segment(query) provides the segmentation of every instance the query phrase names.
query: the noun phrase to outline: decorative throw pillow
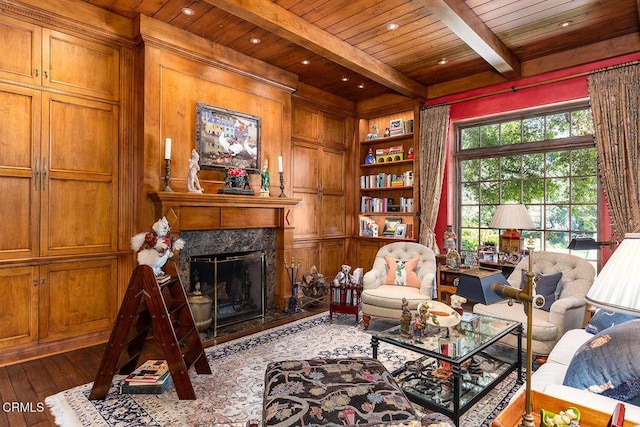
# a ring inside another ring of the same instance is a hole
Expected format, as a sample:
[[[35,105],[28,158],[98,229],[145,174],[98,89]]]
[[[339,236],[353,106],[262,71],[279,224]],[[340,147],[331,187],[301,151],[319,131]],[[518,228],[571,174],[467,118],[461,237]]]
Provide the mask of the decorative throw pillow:
[[[536,272],[533,279],[535,286],[535,294],[542,295],[545,299],[545,304],[541,309],[548,312],[551,306],[557,299],[557,291],[558,285],[562,276],[562,272],[561,272],[549,275],[543,275]],[[521,289],[523,289],[527,279],[526,271],[522,269],[522,276]]]
[[[420,282],[416,274],[415,269],[418,263],[419,259],[418,257],[408,260],[401,260],[389,257],[385,257],[388,269],[387,272],[385,284],[414,287],[419,288],[420,286]]]
[[[593,315],[585,329],[585,331],[594,335],[612,326],[632,320],[638,319],[638,317],[628,315],[600,309]]]
[[[640,363],[638,363],[638,354],[640,354],[640,341],[638,337],[640,333],[640,319],[612,326],[597,334],[579,348],[570,363],[564,381],[564,385],[586,390],[636,405],[640,405]]]

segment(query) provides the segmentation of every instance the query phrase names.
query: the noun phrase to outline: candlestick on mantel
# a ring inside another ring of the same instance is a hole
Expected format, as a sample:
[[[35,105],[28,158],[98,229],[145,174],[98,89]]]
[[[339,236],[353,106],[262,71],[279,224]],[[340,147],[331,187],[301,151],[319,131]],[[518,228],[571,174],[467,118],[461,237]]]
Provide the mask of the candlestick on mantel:
[[[170,186],[171,176],[171,146],[172,142],[171,138],[165,138],[165,153],[164,157],[165,161],[165,185],[166,183],[165,190],[167,192],[173,192]]]
[[[166,160],[170,160],[171,158],[171,146],[172,142],[171,138],[166,138],[165,143],[165,154],[164,159]]]
[[[284,183],[284,174],[281,170],[279,173],[280,185],[280,190],[281,192],[279,196],[281,198],[285,198],[287,197],[284,191],[285,188]]]
[[[278,156],[278,172],[280,172],[280,173],[284,172],[283,165],[283,160],[282,156]]]

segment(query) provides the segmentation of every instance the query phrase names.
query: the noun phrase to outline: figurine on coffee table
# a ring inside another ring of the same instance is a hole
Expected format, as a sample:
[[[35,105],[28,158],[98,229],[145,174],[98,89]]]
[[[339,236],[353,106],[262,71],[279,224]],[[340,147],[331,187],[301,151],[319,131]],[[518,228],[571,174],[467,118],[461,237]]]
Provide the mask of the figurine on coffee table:
[[[420,304],[418,311],[414,320],[413,327],[413,334],[414,338],[418,343],[426,334],[425,330],[427,326],[427,321],[429,317],[428,307],[427,304]]]
[[[411,327],[410,329],[411,324],[412,316],[411,312],[409,308],[409,304],[405,297],[402,300],[402,312],[400,322],[400,333],[402,337],[409,338],[411,337]]]

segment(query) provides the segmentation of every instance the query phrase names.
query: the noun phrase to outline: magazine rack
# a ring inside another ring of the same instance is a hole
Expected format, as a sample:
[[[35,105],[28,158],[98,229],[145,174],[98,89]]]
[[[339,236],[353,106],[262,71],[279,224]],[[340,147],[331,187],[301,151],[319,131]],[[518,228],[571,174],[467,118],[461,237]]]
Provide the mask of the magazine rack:
[[[134,270],[94,382],[89,398],[93,400],[101,400],[105,399],[115,373],[127,375],[135,369],[149,333],[153,329],[153,336],[159,343],[169,367],[178,398],[182,400],[191,400],[196,399],[188,371],[192,364],[198,374],[212,374],[188,304],[185,291],[177,275],[174,263],[170,262],[166,266],[170,279],[165,283],[159,284],[150,266],[140,265]]]

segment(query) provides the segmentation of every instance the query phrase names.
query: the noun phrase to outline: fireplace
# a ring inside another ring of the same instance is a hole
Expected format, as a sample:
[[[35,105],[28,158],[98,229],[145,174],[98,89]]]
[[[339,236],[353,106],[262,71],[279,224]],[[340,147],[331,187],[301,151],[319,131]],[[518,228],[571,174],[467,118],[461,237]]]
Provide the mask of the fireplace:
[[[264,251],[245,252],[217,254],[189,257],[191,291],[196,290],[196,284],[199,284],[200,291],[211,298],[213,302],[212,318],[214,336],[217,336],[217,328],[252,319],[260,318],[264,319],[266,300],[266,277],[267,265]]]
[[[155,205],[156,217],[166,216],[171,226],[174,237],[182,237],[186,242],[186,246],[179,253],[178,272],[187,292],[192,289],[189,259],[193,257],[205,257],[210,254],[228,254],[248,252],[265,252],[266,264],[266,278],[265,293],[266,309],[278,308],[283,309],[289,299],[291,288],[284,269],[276,266],[294,255],[293,244],[293,209],[299,200],[287,198],[240,196],[168,192],[160,192],[148,194]]]

